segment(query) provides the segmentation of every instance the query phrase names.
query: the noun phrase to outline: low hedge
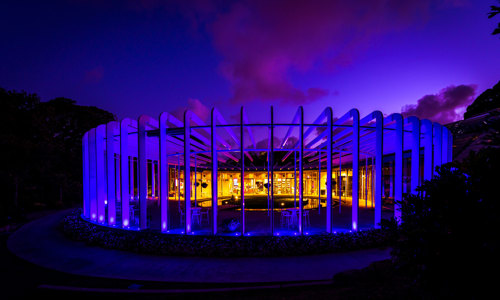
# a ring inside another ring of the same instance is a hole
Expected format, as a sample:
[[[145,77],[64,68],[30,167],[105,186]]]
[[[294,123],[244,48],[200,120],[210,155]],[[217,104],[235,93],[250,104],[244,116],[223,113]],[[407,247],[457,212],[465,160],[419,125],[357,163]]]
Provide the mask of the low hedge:
[[[301,236],[206,236],[192,236],[172,234],[163,234],[154,230],[133,231],[111,228],[94,224],[82,219],[80,211],[76,211],[64,218],[61,224],[61,228],[65,236],[73,240],[82,241],[89,245],[112,249],[122,250],[148,254],[176,256],[232,257],[248,257],[293,256],[330,253],[343,252],[388,246],[395,236],[390,230],[374,229],[349,233],[325,234]]]

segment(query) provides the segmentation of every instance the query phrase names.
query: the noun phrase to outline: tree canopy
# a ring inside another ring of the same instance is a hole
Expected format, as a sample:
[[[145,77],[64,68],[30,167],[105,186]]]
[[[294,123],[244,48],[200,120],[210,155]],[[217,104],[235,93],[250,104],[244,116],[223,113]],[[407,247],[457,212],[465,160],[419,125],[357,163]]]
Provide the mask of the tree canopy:
[[[79,105],[73,100],[65,98],[57,98],[43,103],[38,95],[24,92],[10,91],[0,88],[0,124],[2,129],[0,133],[0,180],[3,193],[0,202],[0,223],[4,223],[9,218],[14,218],[22,215],[24,211],[36,209],[38,207],[51,207],[67,205],[80,202],[82,195],[82,145],[81,140],[84,133],[92,128],[115,119],[114,115],[99,108]]]

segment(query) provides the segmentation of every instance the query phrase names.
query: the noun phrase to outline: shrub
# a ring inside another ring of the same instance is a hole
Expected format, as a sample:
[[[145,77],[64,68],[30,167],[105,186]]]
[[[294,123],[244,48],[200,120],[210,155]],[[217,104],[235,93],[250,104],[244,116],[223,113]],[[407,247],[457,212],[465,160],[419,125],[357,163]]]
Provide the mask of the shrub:
[[[106,248],[161,255],[194,256],[229,257],[291,256],[341,252],[387,246],[393,237],[389,231],[377,229],[347,233],[295,236],[195,236],[164,234],[154,230],[134,231],[106,227],[91,223],[81,218],[81,211],[78,210],[64,218],[61,224],[62,231],[68,238],[79,241],[83,241],[88,244]]]
[[[465,291],[471,292],[470,286],[479,290],[486,290],[480,287],[493,286],[492,278],[488,274],[487,268],[498,266],[499,240],[497,231],[500,224],[500,213],[498,209],[498,184],[500,180],[498,173],[500,166],[500,150],[487,149],[471,156],[461,164],[447,164],[437,169],[437,176],[419,187],[420,196],[408,195],[400,202],[401,208],[402,223],[397,229],[397,240],[394,244],[392,254],[395,265],[415,277],[416,283],[434,291],[441,291],[446,294],[454,293],[458,296]],[[394,224],[385,223],[385,228],[394,230]]]

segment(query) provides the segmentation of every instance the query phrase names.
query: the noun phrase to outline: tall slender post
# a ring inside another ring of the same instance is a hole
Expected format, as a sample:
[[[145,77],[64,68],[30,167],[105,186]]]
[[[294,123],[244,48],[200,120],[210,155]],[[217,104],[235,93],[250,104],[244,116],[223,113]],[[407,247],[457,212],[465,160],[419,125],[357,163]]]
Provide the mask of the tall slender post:
[[[83,170],[83,198],[84,202],[83,209],[83,214],[85,218],[90,219],[90,192],[89,157],[89,149],[88,144],[89,146],[88,139],[89,134],[87,131],[82,138],[82,148]]]
[[[155,173],[155,160],[153,159],[151,159],[151,166],[150,170],[151,176],[151,198],[154,199],[155,195],[156,184]]]
[[[107,192],[108,214],[108,225],[115,225],[116,221],[116,204],[115,169],[114,144],[114,131],[116,127],[117,122],[112,122],[106,123],[106,146],[107,176]]]
[[[161,231],[165,233],[168,229],[168,215],[169,175],[168,165],[167,150],[167,125],[168,113],[160,113],[159,120],[159,127],[160,131],[159,138],[159,199],[160,206],[161,224]]]
[[[267,159],[267,213],[269,217],[270,215],[270,189],[271,191],[270,182],[270,145],[268,142]],[[270,228],[272,235],[273,233],[273,225],[271,222],[271,228]],[[271,131],[269,128],[268,134],[269,138],[271,135]]]
[[[416,117],[412,116],[407,119],[410,124],[411,122],[412,130],[412,135],[411,170],[411,191],[413,194],[417,194],[416,190],[419,185],[420,158],[420,120]]]
[[[448,129],[444,126],[442,126],[442,164],[448,163],[449,161],[448,154],[449,154],[448,150],[449,138],[449,133]]]
[[[300,112],[299,139],[299,194],[299,214],[298,218],[299,222],[299,234],[302,235],[303,233],[303,196],[303,163],[304,141],[304,115],[303,108],[301,105],[299,114]]]
[[[339,152],[339,172],[340,176],[338,182],[339,180],[339,186],[338,184],[339,192],[339,214],[341,213],[342,195],[342,158],[342,154],[343,153]]]
[[[212,107],[211,116],[211,149],[212,169],[211,173],[212,193],[212,216],[213,220],[212,225],[212,234],[215,235],[217,234],[217,210],[218,200],[217,181],[218,161],[217,154],[216,123],[216,109]]]
[[[368,157],[369,156],[365,155],[365,166],[364,175],[365,173],[364,180],[364,187],[365,193],[364,191],[365,201],[365,208],[369,207],[368,206]]]
[[[194,158],[194,182],[193,187],[194,185],[194,191],[195,207],[197,207],[197,183],[198,185],[197,178],[197,158],[195,153]]]
[[[270,165],[270,181],[271,179],[270,188],[271,199],[270,203],[271,215],[270,213],[271,221],[271,232],[273,236],[274,234],[274,117],[273,106],[271,106],[270,111],[270,159],[268,160]]]
[[[353,170],[352,181],[352,186],[351,184],[352,192],[352,228],[354,231],[358,230],[359,204],[359,111],[353,108],[350,112],[353,120],[352,129],[353,129],[352,140],[353,144],[352,157],[352,166]]]
[[[296,154],[297,152],[294,148],[294,208],[296,208],[297,189],[297,159]]]
[[[376,130],[376,140],[375,173],[375,186],[374,190],[375,206],[375,228],[380,228],[381,217],[382,207],[382,195],[383,191],[382,180],[383,151],[383,131],[384,123],[382,112],[378,111],[373,113],[376,120],[376,125],[375,123]]]
[[[180,174],[181,170],[180,159],[180,154],[177,154],[177,168],[176,166],[177,174],[177,196],[178,208],[179,212],[181,211],[180,202],[180,197],[181,193],[180,188]]]
[[[139,194],[139,208],[140,214],[139,223],[139,227],[141,230],[147,228],[147,167],[146,144],[146,129],[148,117],[143,115],[144,116],[139,117],[138,124],[138,168],[139,178],[138,182]]]
[[[400,223],[401,221],[401,208],[398,202],[402,200],[403,188],[402,189],[403,166],[403,134],[404,136],[403,127],[403,117],[399,114],[394,114],[390,116],[389,115],[390,121],[396,121],[395,128],[395,159],[395,179],[394,216],[396,220]]]
[[[318,150],[318,214],[320,214],[321,210],[321,152],[322,151]]]
[[[326,204],[327,208],[326,213],[326,231],[331,234],[332,228],[332,143],[333,121],[333,114],[332,110],[329,106],[326,110],[327,118],[327,131],[328,129],[327,138],[327,145],[326,149],[327,153],[326,157],[327,161],[326,168],[326,174],[327,178],[326,183]]]
[[[130,219],[129,202],[130,198],[129,181],[130,177],[129,168],[130,163],[129,159],[128,142],[128,127],[130,123],[130,119],[123,119],[120,124],[120,152],[121,174],[121,195],[122,217],[122,227],[125,228],[129,226],[130,222],[129,217]]]
[[[89,131],[88,139],[89,161],[89,199],[90,217],[91,221],[97,221],[97,179],[96,156],[96,150],[95,143],[96,129],[94,128]]]
[[[241,186],[240,190],[241,196],[240,194],[241,200],[241,231],[242,237],[245,233],[245,195],[244,190],[245,186],[244,181],[244,174],[245,174],[244,170],[245,166],[244,159],[244,117],[243,119],[244,113],[244,109],[245,108],[241,107],[240,114],[240,166]]]
[[[441,166],[442,162],[442,127],[441,125],[437,123],[433,123],[434,139],[434,148],[433,170],[435,175],[437,175],[436,166]]]
[[[424,180],[431,180],[433,172],[433,131],[432,122],[429,120],[423,119],[425,120],[421,120],[421,126],[424,130]]]
[[[452,162],[453,160],[453,136],[451,132],[449,132],[448,137],[449,138],[448,145],[448,150],[447,148],[448,154],[448,162]]]
[[[106,188],[107,190],[105,163],[105,145],[104,141],[106,130],[106,125],[99,125],[96,129],[95,139],[96,157],[96,165],[97,193],[97,206],[98,222],[104,225],[105,221],[106,209],[105,204],[107,193]]]
[[[190,126],[191,116],[192,112],[188,110],[184,114],[184,180],[185,180],[184,184],[185,192],[184,190],[185,210],[185,233],[186,235],[191,233],[192,226],[191,217],[191,196],[190,169],[191,147],[191,133]]]
[[[130,172],[129,176],[130,184],[130,199],[133,200],[134,200],[135,196],[135,177],[136,173],[135,164],[135,160],[134,156],[129,156],[128,159]]]

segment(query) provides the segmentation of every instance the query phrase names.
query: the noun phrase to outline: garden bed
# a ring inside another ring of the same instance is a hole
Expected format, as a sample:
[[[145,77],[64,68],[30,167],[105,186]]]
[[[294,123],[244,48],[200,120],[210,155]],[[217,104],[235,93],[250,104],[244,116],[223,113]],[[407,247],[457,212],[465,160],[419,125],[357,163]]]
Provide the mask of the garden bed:
[[[197,236],[166,234],[151,230],[137,231],[126,230],[101,226],[84,220],[81,216],[81,211],[77,210],[64,218],[61,224],[61,229],[67,238],[78,241],[82,241],[89,245],[99,246],[105,248],[159,255],[180,256],[227,257],[255,257],[278,256],[294,256],[343,252],[388,246],[394,235],[389,231],[378,229],[367,230],[350,233],[325,234],[301,236]]]

